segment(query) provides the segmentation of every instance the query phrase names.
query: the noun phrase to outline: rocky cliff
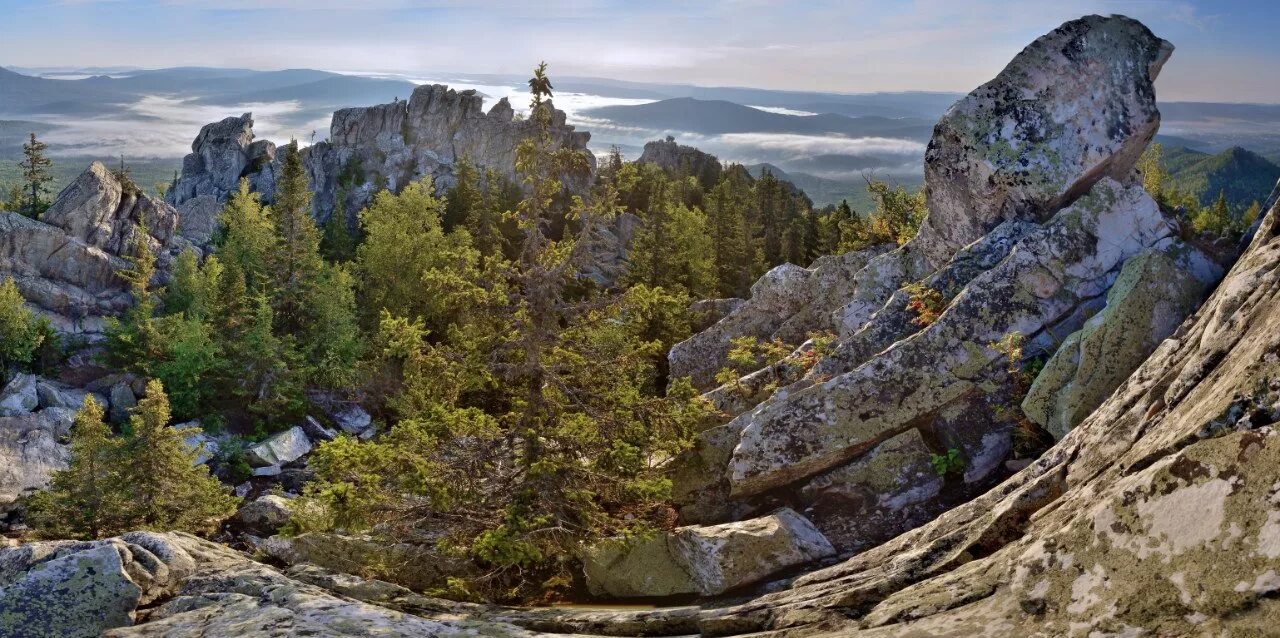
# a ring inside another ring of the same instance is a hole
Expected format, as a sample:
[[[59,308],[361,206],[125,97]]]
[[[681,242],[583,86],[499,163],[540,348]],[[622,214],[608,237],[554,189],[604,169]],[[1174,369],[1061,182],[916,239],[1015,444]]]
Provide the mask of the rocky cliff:
[[[442,189],[453,185],[453,165],[462,159],[516,181],[515,152],[519,142],[532,134],[532,123],[518,117],[505,97],[493,105],[487,113],[482,110],[483,96],[473,90],[457,91],[441,85],[423,85],[414,90],[408,101],[339,110],[333,114],[328,140],[301,150],[314,194],[315,217],[320,221],[328,220],[342,195],[344,211],[352,219],[382,187],[398,191],[410,182],[429,177]],[[275,144],[254,138],[251,113],[206,125],[192,143],[192,152],[184,160],[182,174],[165,197],[183,214],[183,227],[199,240],[213,235],[217,211],[242,178],[249,178],[252,188],[270,202],[281,167]],[[555,143],[584,151],[590,135],[566,124],[565,112],[553,109],[551,132]],[[569,187],[582,188],[586,182]]]

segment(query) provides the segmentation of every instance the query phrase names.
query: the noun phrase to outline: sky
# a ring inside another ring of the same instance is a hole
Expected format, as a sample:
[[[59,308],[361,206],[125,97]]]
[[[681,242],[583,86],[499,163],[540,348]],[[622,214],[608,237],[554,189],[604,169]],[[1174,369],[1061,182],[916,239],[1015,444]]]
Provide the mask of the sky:
[[[221,0],[0,0],[0,65],[31,67],[68,66],[232,66],[266,70],[300,67],[342,71],[524,73],[540,60],[548,61],[553,75],[591,76],[640,81],[852,93],[913,90],[967,91],[993,77],[1024,45],[1067,20],[1091,13],[1118,13],[1138,18],[1177,48],[1156,85],[1161,100],[1280,103],[1280,37],[1280,2],[1269,0],[832,0],[784,1],[756,0]]]

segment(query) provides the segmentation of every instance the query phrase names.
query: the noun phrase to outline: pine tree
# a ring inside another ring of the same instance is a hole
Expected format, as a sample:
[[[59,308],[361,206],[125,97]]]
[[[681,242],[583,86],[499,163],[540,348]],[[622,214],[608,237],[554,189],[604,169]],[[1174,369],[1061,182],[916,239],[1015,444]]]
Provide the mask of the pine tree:
[[[77,413],[70,435],[70,462],[66,469],[53,472],[48,489],[35,494],[28,502],[27,520],[43,536],[53,538],[96,539],[123,531],[121,525],[125,523],[121,516],[123,511],[120,448],[120,440],[113,437],[110,428],[104,421],[104,408],[90,395]]]
[[[751,283],[759,273],[759,255],[748,228],[747,212],[751,206],[750,186],[744,171],[739,166],[724,172],[721,179],[706,197],[709,235],[719,297],[745,297]]]
[[[54,179],[51,173],[52,161],[44,156],[47,145],[37,139],[36,134],[32,131],[28,142],[23,145],[23,160],[20,164],[23,180],[29,195],[26,205],[22,212],[31,218],[37,218],[49,207],[49,202],[44,201],[42,197],[50,192],[47,185]]]
[[[1194,216],[1193,221],[1194,228],[1199,232],[1222,236],[1230,234],[1234,228],[1234,221],[1231,216],[1230,209],[1225,197],[1225,193],[1220,191],[1219,195],[1212,205],[1202,209]]]
[[[186,445],[184,438],[186,432],[170,426],[170,406],[162,384],[155,379],[147,384],[145,395],[134,410],[129,422],[132,435],[124,441],[119,480],[125,495],[125,510],[131,527],[156,530],[210,531],[224,518],[234,512],[237,499],[215,478],[209,475],[207,466],[195,462],[197,452]]]
[[[304,302],[307,297],[307,289],[321,269],[320,247],[320,233],[312,216],[311,191],[295,140],[283,150],[285,158],[275,198],[268,210],[275,232],[275,245],[269,261],[273,283],[273,307],[281,334],[288,334],[301,329],[306,321]]]
[[[349,261],[354,257],[355,247],[355,241],[349,229],[345,207],[345,192],[340,188],[334,211],[323,227],[323,234],[321,242],[321,252],[324,258],[331,263],[344,263]]]
[[[462,157],[455,165],[454,169],[455,185],[448,190],[442,224],[446,231],[451,230],[456,227],[466,225],[468,220],[474,217],[483,203],[484,195],[480,186],[480,173],[467,157]]]

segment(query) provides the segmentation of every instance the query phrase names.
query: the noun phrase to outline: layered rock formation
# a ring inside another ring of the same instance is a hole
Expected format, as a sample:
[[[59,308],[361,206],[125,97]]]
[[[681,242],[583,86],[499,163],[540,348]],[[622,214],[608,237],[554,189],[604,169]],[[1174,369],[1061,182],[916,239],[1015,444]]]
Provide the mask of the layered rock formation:
[[[0,212],[0,277],[12,277],[27,301],[53,320],[55,326],[64,332],[98,334],[102,329],[102,318],[118,314],[132,303],[125,283],[116,273],[128,266],[126,259],[145,225],[146,238],[157,255],[159,269],[164,270],[181,251],[192,245],[178,233],[179,214],[170,206],[117,179],[103,164],[95,162],[62,192],[38,222],[15,213]]]
[[[453,165],[464,157],[480,168],[492,170],[505,178],[516,180],[515,153],[519,143],[533,133],[533,123],[518,117],[505,97],[484,113],[482,96],[473,90],[457,91],[441,85],[426,85],[416,88],[408,101],[339,110],[333,116],[328,140],[301,150],[314,194],[315,218],[325,222],[334,211],[340,194],[344,197],[343,208],[351,219],[382,187],[397,192],[408,183],[430,177],[440,189],[453,185]],[[249,178],[252,188],[270,202],[282,161],[271,141],[254,140],[251,114],[206,125],[192,144],[192,152],[184,160],[182,175],[165,197],[184,214],[184,226],[193,236],[208,237],[216,226],[216,211],[242,178]],[[590,135],[566,124],[564,112],[553,109],[551,132],[554,143],[584,151]],[[585,178],[568,186],[582,189],[588,182]]]
[[[673,348],[669,357],[673,376],[689,375],[704,388],[723,364],[733,338],[744,336],[800,342],[809,331],[838,332],[835,351],[818,362],[809,343],[784,360],[710,392],[707,397],[735,419],[702,435],[697,445],[675,463],[675,492],[684,522],[716,525],[788,505],[808,517],[842,553],[861,552],[975,496],[1003,477],[1016,445],[1036,435],[1021,415],[1024,367],[1063,348],[1027,402],[1030,413],[1060,436],[1106,397],[1188,313],[1222,274],[1221,264],[1181,238],[1180,220],[1163,212],[1135,180],[1134,163],[1159,126],[1152,81],[1173,47],[1133,20],[1092,16],[1065,25],[1028,46],[994,79],[957,103],[938,123],[926,160],[927,218],[916,238],[894,250],[874,249],[820,261],[810,271],[786,264],[764,275],[747,302],[710,328]],[[936,320],[921,321],[912,306],[924,290],[933,292],[944,307]]]
[[[711,189],[717,182],[722,171],[722,166],[717,157],[694,147],[678,144],[673,137],[669,136],[663,140],[647,142],[637,162],[654,164],[672,173],[696,177],[705,189]]]

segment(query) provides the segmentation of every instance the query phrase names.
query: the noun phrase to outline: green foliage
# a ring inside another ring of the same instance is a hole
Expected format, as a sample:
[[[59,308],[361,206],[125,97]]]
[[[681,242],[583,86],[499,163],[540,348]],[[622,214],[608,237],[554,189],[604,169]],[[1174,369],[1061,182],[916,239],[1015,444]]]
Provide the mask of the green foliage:
[[[941,477],[957,474],[963,471],[966,466],[966,462],[960,450],[956,448],[949,448],[945,454],[932,454],[930,458],[930,462],[936,474]]]
[[[946,307],[946,302],[940,292],[921,282],[914,282],[903,287],[910,297],[906,307],[916,315],[912,322],[922,328],[933,324],[940,316]]]
[[[337,206],[324,226],[320,249],[325,259],[333,263],[341,263],[351,261],[354,257],[356,246],[356,242],[348,226],[345,209],[342,204],[346,194],[340,191],[337,197]]]
[[[164,347],[162,337],[154,317],[157,307],[157,301],[150,287],[156,272],[156,258],[150,244],[151,239],[145,226],[140,223],[133,248],[133,254],[129,259],[129,267],[118,274],[129,286],[134,305],[127,309],[119,319],[109,319],[106,326],[106,361],[113,366],[149,376],[152,363],[161,357]]]
[[[20,212],[30,217],[37,218],[51,205],[44,197],[50,193],[49,183],[54,180],[51,174],[52,161],[44,156],[48,146],[37,139],[36,133],[32,132],[27,143],[23,144],[23,159],[19,165],[24,186],[24,193],[28,196]]]
[[[24,300],[12,278],[7,277],[0,281],[0,380],[4,382],[9,366],[31,364],[35,358],[38,351],[46,340],[46,332],[41,328],[41,323],[25,305]]]
[[[307,322],[305,301],[309,299],[307,290],[323,267],[320,252],[320,233],[313,218],[310,185],[303,166],[296,140],[283,149],[284,161],[274,200],[268,210],[268,217],[272,223],[275,240],[267,260],[272,279],[273,293],[271,299],[280,330],[289,333],[303,329]]]
[[[99,538],[137,529],[165,531],[179,530],[199,533],[212,531],[222,519],[234,512],[237,501],[209,472],[206,466],[194,463],[197,452],[184,443],[185,432],[169,426],[169,404],[162,385],[153,379],[130,419],[128,436],[114,437],[103,421],[103,409],[90,397],[77,415],[72,433],[71,460],[68,468],[54,473],[50,489],[31,499],[30,519],[42,535],[49,537]]]
[[[534,134],[516,150],[527,195],[508,211],[519,241],[509,261],[501,250],[484,256],[472,245],[467,223],[482,200],[468,185],[454,195],[457,228],[445,232],[447,205],[434,197],[429,183],[409,185],[401,194],[382,193],[360,216],[367,237],[355,260],[365,298],[378,323],[372,367],[378,394],[388,395],[386,410],[397,418],[387,434],[367,443],[346,437],[321,445],[309,460],[319,479],[311,485],[294,530],[337,528],[426,543],[479,564],[484,575],[453,588],[489,598],[518,599],[571,580],[572,558],[583,542],[631,529],[670,524],[669,489],[660,465],[684,449],[711,411],[686,381],[673,382],[662,396],[657,363],[666,342],[686,330],[675,316],[688,297],[661,287],[636,286],[622,296],[578,285],[590,237],[618,212],[613,184],[602,184],[590,198],[565,197],[562,183],[583,174],[587,162],[579,152],[553,144],[550,134],[549,81],[540,67],[532,81],[531,121]]]
[[[1240,228],[1231,213],[1224,193],[1220,193],[1212,205],[1199,210],[1192,218],[1192,224],[1197,232],[1220,236],[1227,236],[1238,235]]]

